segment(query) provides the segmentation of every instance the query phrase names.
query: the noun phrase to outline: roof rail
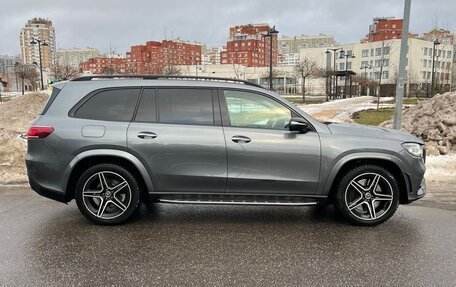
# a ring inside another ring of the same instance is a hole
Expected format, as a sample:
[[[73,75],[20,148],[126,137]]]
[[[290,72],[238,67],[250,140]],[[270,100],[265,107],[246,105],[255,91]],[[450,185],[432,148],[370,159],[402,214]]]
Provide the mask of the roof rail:
[[[187,76],[178,76],[156,75],[86,75],[88,76],[83,76],[71,79],[71,81],[90,81],[96,79],[131,79],[154,80],[164,79],[179,80],[192,80],[196,81],[200,80],[205,81],[212,81],[223,82],[240,83],[246,85],[260,88],[265,89],[265,87],[255,83],[245,80],[228,78],[216,77]]]

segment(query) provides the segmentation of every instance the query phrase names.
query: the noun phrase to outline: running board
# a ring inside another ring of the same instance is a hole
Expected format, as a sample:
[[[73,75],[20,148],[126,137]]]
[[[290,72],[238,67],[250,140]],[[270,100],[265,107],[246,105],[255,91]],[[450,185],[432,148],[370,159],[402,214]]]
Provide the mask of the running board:
[[[243,201],[229,200],[223,201],[225,200],[210,200],[178,199],[167,199],[161,198],[157,200],[162,203],[183,204],[193,204],[216,205],[255,205],[278,206],[311,206],[319,204],[317,202],[289,202],[267,201],[249,201],[245,200]]]

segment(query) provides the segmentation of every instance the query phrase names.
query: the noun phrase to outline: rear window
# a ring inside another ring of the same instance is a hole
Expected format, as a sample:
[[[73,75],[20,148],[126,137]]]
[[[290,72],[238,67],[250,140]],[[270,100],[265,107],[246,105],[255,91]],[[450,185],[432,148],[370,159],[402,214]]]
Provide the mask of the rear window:
[[[60,93],[61,89],[60,89],[53,87],[51,95],[48,100],[44,108],[40,114],[40,115],[44,115],[47,111],[53,102],[56,98],[59,93]]]
[[[131,121],[140,91],[140,89],[115,89],[111,90],[107,90],[99,92],[91,97],[78,108],[74,115],[74,116],[78,118],[108,121]]]
[[[214,125],[214,118],[212,98],[212,94],[211,90],[201,89],[159,89],[158,92],[159,120],[161,123],[182,124],[207,125]]]

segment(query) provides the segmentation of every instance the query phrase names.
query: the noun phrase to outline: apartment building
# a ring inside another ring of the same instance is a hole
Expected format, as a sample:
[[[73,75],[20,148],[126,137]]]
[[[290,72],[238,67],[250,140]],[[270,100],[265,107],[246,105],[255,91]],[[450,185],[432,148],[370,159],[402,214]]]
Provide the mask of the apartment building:
[[[395,39],[401,39],[402,28],[403,24],[403,19],[397,19],[393,17],[378,17],[373,19],[373,23],[369,27],[369,31],[365,38],[361,42],[375,42],[388,40]]]
[[[26,23],[24,28],[21,29],[20,36],[20,42],[22,62],[25,64],[33,64],[35,63],[40,64],[39,49],[41,49],[41,53],[42,67],[45,69],[50,67],[55,61],[56,44],[55,35],[55,30],[52,24],[52,21],[41,18],[33,18]],[[41,41],[41,45],[33,44],[35,38],[36,39]]]
[[[132,46],[130,52],[127,52],[126,57],[116,57],[112,56],[98,57],[88,60],[80,65],[81,69],[86,73],[95,73],[93,74],[108,73],[147,74],[160,74],[165,66],[192,65],[201,64],[201,52],[202,46],[199,44],[192,44],[179,40],[165,40],[161,42],[153,41],[149,41],[144,45],[138,45]]]
[[[273,34],[272,37],[265,37],[272,28],[267,24],[249,24],[245,25],[234,26],[229,28],[229,38],[226,47],[226,51],[220,52],[221,64],[237,64],[244,65],[248,67],[262,67],[269,66],[270,58],[270,45],[272,40],[272,65],[276,67],[278,58],[278,45],[277,34]]]
[[[56,51],[56,62],[59,66],[66,67],[78,68],[80,64],[84,62],[89,60],[89,59],[98,57],[100,54],[98,50],[94,48],[73,48],[71,49],[60,49]]]

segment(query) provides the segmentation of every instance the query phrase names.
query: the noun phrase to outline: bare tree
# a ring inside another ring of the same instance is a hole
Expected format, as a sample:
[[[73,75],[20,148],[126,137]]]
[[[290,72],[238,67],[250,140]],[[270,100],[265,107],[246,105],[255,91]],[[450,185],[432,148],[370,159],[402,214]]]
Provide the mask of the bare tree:
[[[78,69],[74,68],[75,67],[65,66],[55,65],[52,70],[52,73],[54,77],[60,80],[68,80],[73,78],[79,74],[79,73]]]
[[[28,81],[32,84],[35,89],[36,87],[36,83],[39,77],[37,70],[36,72],[36,67],[35,65],[25,64],[17,64],[19,65],[15,65],[14,71],[15,71],[16,76],[20,78],[21,80],[21,87],[22,95],[24,95],[25,86],[25,82]]]
[[[272,70],[272,77],[270,77],[270,73],[269,68],[263,73],[262,78],[265,79],[267,84],[269,85],[269,79],[272,78],[272,79],[277,78],[283,75],[282,71],[278,70],[280,69],[274,68]]]
[[[294,69],[296,74],[300,76],[302,79],[302,93],[303,101],[305,101],[306,85],[305,87],[306,80],[307,78],[312,77],[317,77],[321,75],[321,70],[318,66],[316,62],[306,57],[301,61],[301,62],[296,65]]]
[[[165,65],[162,69],[160,74],[162,75],[169,76],[175,76],[182,75],[182,70],[179,66],[173,65]]]

